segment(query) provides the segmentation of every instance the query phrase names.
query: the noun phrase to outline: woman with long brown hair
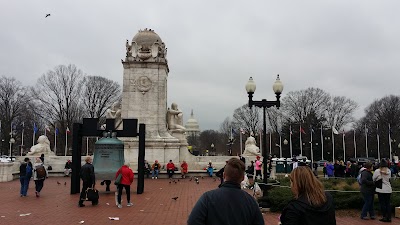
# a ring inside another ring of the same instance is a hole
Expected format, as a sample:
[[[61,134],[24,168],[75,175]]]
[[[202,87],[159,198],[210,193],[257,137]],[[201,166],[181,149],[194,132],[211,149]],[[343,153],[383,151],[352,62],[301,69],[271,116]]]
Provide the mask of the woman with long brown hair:
[[[294,198],[284,209],[281,216],[281,221],[282,225],[313,225],[317,224],[332,225],[336,225],[335,212],[332,196],[324,191],[323,185],[314,175],[308,166],[299,166],[292,171],[290,175],[291,187],[292,193],[294,194]]]

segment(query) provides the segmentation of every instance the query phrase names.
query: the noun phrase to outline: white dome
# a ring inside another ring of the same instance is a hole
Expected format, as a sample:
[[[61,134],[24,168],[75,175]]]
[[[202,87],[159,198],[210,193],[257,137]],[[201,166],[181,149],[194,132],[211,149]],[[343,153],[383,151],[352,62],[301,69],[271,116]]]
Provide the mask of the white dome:
[[[186,132],[200,132],[199,125],[197,121],[194,117],[193,110],[192,109],[191,114],[190,118],[187,121],[185,127],[186,128]]]

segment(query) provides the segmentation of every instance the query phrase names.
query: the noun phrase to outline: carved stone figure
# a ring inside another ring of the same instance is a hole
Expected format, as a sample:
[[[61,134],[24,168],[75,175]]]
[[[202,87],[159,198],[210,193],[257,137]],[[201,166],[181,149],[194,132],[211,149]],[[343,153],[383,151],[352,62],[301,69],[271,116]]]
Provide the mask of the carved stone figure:
[[[128,57],[132,56],[132,52],[131,49],[132,51],[132,46],[130,45],[129,44],[128,40],[126,40],[126,57]]]
[[[258,148],[256,145],[256,141],[254,137],[250,136],[251,137],[248,137],[245,143],[245,150],[243,154],[243,155],[248,156],[259,156],[260,154],[259,146]]]
[[[42,154],[49,155],[55,155],[54,152],[51,151],[50,146],[50,142],[46,135],[40,135],[38,139],[36,145],[32,146],[30,150],[26,155],[39,156]]]
[[[109,119],[115,119],[115,129],[120,129],[122,126],[121,108],[121,106],[119,102],[115,102],[110,109],[107,109],[106,114],[106,118]]]
[[[168,108],[167,113],[167,120],[168,130],[169,130],[173,132],[181,132],[181,133],[185,132],[186,129],[185,128],[183,125],[183,116],[182,111],[179,110],[176,103],[172,103],[171,106],[171,108]]]

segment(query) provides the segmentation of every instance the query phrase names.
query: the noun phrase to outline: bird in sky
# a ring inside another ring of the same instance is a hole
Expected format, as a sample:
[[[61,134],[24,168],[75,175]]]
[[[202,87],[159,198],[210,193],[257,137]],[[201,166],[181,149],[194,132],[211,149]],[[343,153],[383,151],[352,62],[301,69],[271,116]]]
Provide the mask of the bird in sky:
[[[171,199],[176,200],[178,199],[178,197],[174,197]]]
[[[50,14],[46,14],[45,18],[49,17],[50,16],[52,15]]]

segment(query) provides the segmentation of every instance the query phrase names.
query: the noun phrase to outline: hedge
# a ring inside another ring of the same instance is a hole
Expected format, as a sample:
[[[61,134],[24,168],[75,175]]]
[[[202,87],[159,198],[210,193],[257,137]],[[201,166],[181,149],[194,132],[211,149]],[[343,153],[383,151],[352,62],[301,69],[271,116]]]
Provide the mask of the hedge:
[[[359,186],[355,178],[337,179],[320,179],[324,186],[326,190],[330,192],[333,197],[336,210],[337,209],[361,209],[364,202],[361,193],[353,191],[359,191]],[[267,197],[271,205],[270,210],[273,212],[278,211],[282,211],[283,209],[293,197],[291,190],[286,186],[290,186],[290,182],[288,178],[283,178],[278,180],[280,183],[281,187],[275,187],[270,190]],[[400,206],[400,192],[394,192],[391,196],[391,206],[394,208]],[[400,191],[400,179],[393,179],[391,183],[393,191]],[[377,195],[375,195],[375,203],[374,205],[377,210],[379,209],[379,204]],[[263,201],[263,196],[257,200],[259,201]],[[341,192],[343,191],[352,191],[350,192]]]

